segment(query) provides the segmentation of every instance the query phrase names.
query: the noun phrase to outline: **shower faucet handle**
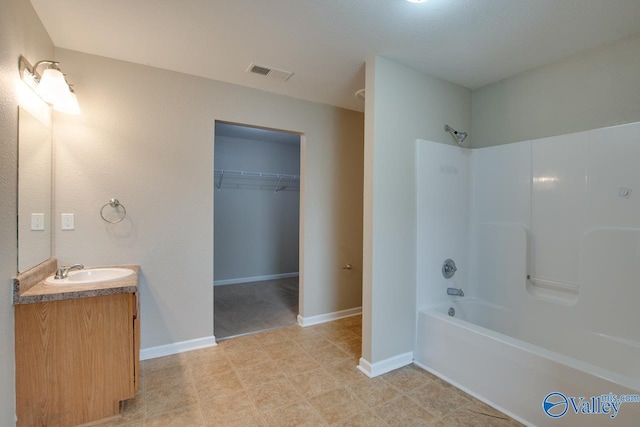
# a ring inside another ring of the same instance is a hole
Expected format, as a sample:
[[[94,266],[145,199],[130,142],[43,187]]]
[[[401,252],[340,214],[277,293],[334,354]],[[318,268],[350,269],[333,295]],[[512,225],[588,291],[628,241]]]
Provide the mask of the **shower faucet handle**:
[[[445,278],[448,279],[454,276],[454,275],[457,270],[455,263],[452,259],[446,259],[442,266],[442,273]]]
[[[448,271],[453,272],[457,271],[457,267],[453,264],[446,264],[444,267],[445,271]]]

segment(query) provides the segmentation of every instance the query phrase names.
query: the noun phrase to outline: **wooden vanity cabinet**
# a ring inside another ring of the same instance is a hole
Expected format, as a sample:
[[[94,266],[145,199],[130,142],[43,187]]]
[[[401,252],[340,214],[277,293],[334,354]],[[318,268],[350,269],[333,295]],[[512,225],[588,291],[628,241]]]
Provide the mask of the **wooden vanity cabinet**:
[[[132,398],[139,387],[139,322],[137,292],[15,305],[16,394],[17,426],[75,426],[118,415],[121,401]]]

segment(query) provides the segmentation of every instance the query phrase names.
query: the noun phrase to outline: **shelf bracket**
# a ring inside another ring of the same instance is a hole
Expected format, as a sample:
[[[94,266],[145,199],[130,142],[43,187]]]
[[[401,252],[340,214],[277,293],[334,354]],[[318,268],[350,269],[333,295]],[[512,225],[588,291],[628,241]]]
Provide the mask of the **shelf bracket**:
[[[218,183],[216,187],[217,187],[218,191],[222,190],[221,189],[221,185],[224,177],[224,170],[222,170],[221,173],[221,175]]]
[[[282,175],[279,175],[278,181],[275,187],[274,192],[275,193],[276,193],[282,190],[287,187],[280,187],[280,183],[282,178]]]

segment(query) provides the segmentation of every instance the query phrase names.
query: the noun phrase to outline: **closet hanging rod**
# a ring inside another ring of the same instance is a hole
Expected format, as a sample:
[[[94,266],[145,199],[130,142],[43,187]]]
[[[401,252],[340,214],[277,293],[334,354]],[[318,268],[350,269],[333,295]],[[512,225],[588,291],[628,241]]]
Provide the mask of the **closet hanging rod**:
[[[235,177],[258,178],[278,179],[279,180],[285,179],[286,180],[300,180],[300,175],[289,174],[271,173],[266,172],[244,171],[221,169],[214,169],[214,175],[222,177],[224,176],[228,178]]]

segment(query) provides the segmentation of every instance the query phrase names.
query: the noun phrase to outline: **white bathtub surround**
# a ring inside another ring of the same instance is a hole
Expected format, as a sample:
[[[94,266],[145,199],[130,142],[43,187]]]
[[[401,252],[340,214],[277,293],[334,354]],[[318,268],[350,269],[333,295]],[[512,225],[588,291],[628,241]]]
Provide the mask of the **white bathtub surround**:
[[[465,148],[419,140],[416,143],[416,185],[418,197],[416,202],[417,232],[417,260],[416,264],[417,290],[416,296],[418,307],[450,300],[445,291],[447,287],[464,288],[469,270],[467,244],[469,233],[470,193],[470,168],[472,151]],[[445,279],[441,273],[442,265],[446,259],[453,259],[458,269],[451,279]]]
[[[640,206],[640,180],[640,122],[567,135],[468,151],[424,141],[417,141],[418,182],[417,311],[443,303],[444,314],[419,314],[415,361],[515,417],[536,425],[550,421],[540,407],[544,395],[557,390],[578,396],[640,391],[640,313],[635,307],[640,299]],[[443,279],[439,265],[448,257],[455,259],[458,269],[453,279]],[[594,420],[574,415],[561,420],[588,426]],[[620,415],[631,413],[640,418],[640,404],[623,406]],[[464,288],[465,298],[446,296],[446,287]],[[464,156],[470,156],[467,182],[460,179]],[[445,311],[454,306],[459,315],[452,320]],[[466,315],[473,325],[458,320]],[[457,167],[458,174],[444,173]],[[500,389],[494,385],[500,377]]]

